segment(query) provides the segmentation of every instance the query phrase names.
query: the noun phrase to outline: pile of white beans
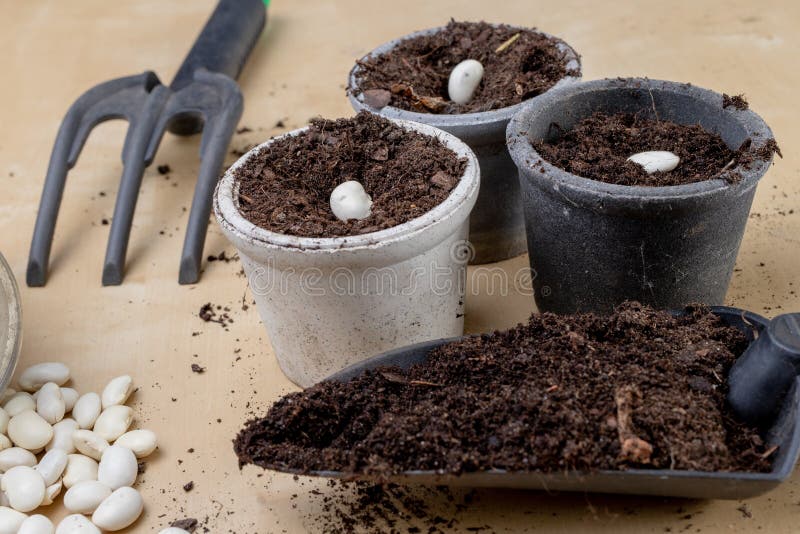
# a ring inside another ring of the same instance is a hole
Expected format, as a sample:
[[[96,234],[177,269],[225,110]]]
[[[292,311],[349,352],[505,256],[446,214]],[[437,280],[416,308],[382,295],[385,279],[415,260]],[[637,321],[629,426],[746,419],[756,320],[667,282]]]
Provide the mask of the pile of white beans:
[[[70,369],[63,364],[50,361],[27,368],[18,377],[19,392],[9,388],[3,395],[0,416],[0,534],[93,534],[124,529],[138,519],[145,507],[140,493],[132,487],[138,474],[138,459],[149,456],[157,447],[157,436],[150,430],[130,430],[134,412],[125,404],[133,391],[133,380],[128,374],[110,380],[101,395],[94,393],[79,394],[75,389],[63,387],[70,379]],[[64,489],[63,505],[72,514],[62,520],[57,527],[44,515],[26,515],[41,506],[50,506]],[[184,530],[166,529],[168,534],[180,534]]]

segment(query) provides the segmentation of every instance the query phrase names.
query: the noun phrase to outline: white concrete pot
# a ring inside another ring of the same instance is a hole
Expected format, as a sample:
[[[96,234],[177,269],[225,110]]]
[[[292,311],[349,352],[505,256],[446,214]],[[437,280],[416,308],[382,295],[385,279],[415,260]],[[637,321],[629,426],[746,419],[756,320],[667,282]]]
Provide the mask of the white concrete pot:
[[[476,157],[467,145],[452,135],[430,126],[408,121],[394,120],[401,127],[437,137],[459,156],[467,158],[467,167],[459,183],[443,202],[420,217],[391,228],[363,235],[328,238],[311,238],[280,234],[258,227],[243,217],[238,208],[238,184],[234,177],[235,170],[264,147],[282,137],[302,133],[305,128],[290,132],[254,148],[237,161],[220,180],[214,198],[214,211],[223,232],[238,250],[250,287],[280,366],[288,378],[300,386],[307,387],[349,365],[385,351],[417,342],[461,335],[463,331],[464,284],[467,264],[471,256],[467,240],[469,215],[475,204],[479,188],[479,169]]]

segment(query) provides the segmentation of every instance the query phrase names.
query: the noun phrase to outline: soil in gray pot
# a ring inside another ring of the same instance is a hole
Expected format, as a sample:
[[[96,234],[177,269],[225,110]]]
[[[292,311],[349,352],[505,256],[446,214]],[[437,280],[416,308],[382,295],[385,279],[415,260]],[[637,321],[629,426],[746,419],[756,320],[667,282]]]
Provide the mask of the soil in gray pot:
[[[367,112],[361,112],[356,117],[336,120],[314,119],[306,131],[294,136],[286,136],[263,148],[260,153],[235,171],[240,184],[239,202],[242,215],[258,226],[277,233],[307,237],[331,237],[363,234],[389,228],[423,215],[446,199],[465,171],[466,162],[434,137],[407,130],[384,118]],[[373,200],[371,215],[365,219],[342,221],[336,218],[330,207],[330,194],[337,185],[350,180],[359,181]]]
[[[409,111],[452,114],[480,112],[511,106],[544,93],[567,75],[578,76],[579,72],[567,69],[565,55],[558,47],[560,40],[529,29],[522,30],[506,25],[494,25],[484,22],[458,22],[451,20],[443,30],[430,35],[423,35],[406,39],[388,53],[359,62],[362,68],[357,81],[366,101],[371,107],[380,108],[388,105]],[[465,104],[456,104],[448,99],[448,82],[451,71],[457,64],[467,59],[479,60],[484,67],[484,75],[471,100]]]
[[[338,470],[349,473],[393,474],[408,470],[438,470],[453,474],[497,468],[518,471],[560,472],[641,467],[711,471],[768,471],[773,450],[763,442],[757,430],[735,421],[726,403],[726,377],[732,364],[748,345],[740,331],[726,326],[704,306],[691,307],[680,317],[631,302],[621,305],[609,316],[535,314],[525,323],[507,331],[470,337],[432,349],[427,361],[405,370],[385,367],[363,373],[349,382],[328,381],[279,399],[264,418],[250,420],[234,442],[239,461],[282,470]]]
[[[738,181],[739,175],[735,172],[722,172],[736,167],[745,166],[755,158],[770,159],[772,150],[780,152],[773,140],[766,151],[753,151],[749,140],[735,151],[729,148],[718,134],[707,131],[699,125],[686,125],[664,120],[652,120],[639,113],[609,113],[597,112],[579,122],[568,131],[561,131],[560,126],[554,123],[551,127],[556,135],[552,140],[533,142],[533,148],[548,162],[575,175],[603,182],[631,186],[668,186],[685,184],[721,177],[733,182]],[[631,155],[647,151],[669,151],[681,158],[678,166],[671,171],[648,174],[643,167],[628,160]],[[739,107],[743,104],[732,99],[728,105]]]

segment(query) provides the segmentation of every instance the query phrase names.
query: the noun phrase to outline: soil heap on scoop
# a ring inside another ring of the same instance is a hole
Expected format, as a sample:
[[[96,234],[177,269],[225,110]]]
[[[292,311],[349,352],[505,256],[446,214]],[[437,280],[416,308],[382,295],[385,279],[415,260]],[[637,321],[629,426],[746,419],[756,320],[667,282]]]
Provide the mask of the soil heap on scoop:
[[[455,114],[483,112],[515,105],[545,92],[566,76],[579,76],[580,72],[568,66],[569,60],[566,53],[559,47],[560,40],[531,29],[521,29],[506,24],[494,25],[484,22],[451,22],[435,33],[419,35],[402,41],[388,53],[359,60],[358,86],[350,89],[358,94],[363,92],[365,100],[370,107],[379,108],[389,105],[403,110],[437,114]],[[484,69],[481,82],[468,102],[460,104],[451,100],[448,91],[448,83],[452,70],[466,58],[480,62]]]
[[[635,468],[765,472],[770,468],[769,448],[755,429],[735,421],[725,402],[729,367],[748,345],[743,335],[702,306],[689,307],[681,317],[630,302],[619,306],[610,316],[537,314],[511,330],[467,338],[433,349],[426,362],[407,369],[383,368],[365,372],[347,383],[327,381],[280,399],[263,419],[250,420],[234,442],[241,464],[251,463],[270,469],[304,472],[327,470],[383,476],[410,470],[432,470],[453,474],[495,469],[528,472],[584,471]]]
[[[239,196],[241,213],[257,226],[278,233],[306,237],[331,237],[364,234],[396,226],[420,216],[442,202],[457,184],[467,163],[434,137],[407,130],[377,115],[363,112],[352,118],[334,120],[314,119],[309,129],[297,135],[284,137],[272,143],[236,170],[236,178],[240,181]],[[339,220],[331,209],[330,195],[337,186],[348,181],[358,181],[372,198],[371,216],[361,219]]]

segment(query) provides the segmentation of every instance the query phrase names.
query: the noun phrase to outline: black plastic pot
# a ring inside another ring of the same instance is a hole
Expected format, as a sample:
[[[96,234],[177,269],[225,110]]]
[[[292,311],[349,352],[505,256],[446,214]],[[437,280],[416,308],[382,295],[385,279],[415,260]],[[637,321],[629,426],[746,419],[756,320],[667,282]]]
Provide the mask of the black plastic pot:
[[[721,94],[686,84],[644,79],[607,79],[575,84],[554,90],[535,99],[511,120],[506,134],[510,152],[519,170],[529,252],[537,308],[564,314],[580,311],[608,311],[624,300],[633,299],[663,309],[678,309],[693,301],[716,305],[723,303],[758,181],[769,167],[771,161],[756,160],[747,168],[735,167],[726,172],[737,173],[742,179],[733,184],[721,178],[686,185],[655,187],[613,185],[576,176],[547,163],[531,146],[531,140],[551,139],[559,130],[553,123],[566,130],[594,112],[641,112],[658,119],[698,125],[718,134],[731,149],[737,149],[749,138],[759,148],[773,137],[769,128],[755,112],[723,107]]]
[[[470,217],[470,242],[475,251],[471,264],[481,264],[499,261],[523,254],[526,250],[525,233],[525,223],[519,198],[519,185],[516,168],[507,150],[505,136],[506,128],[511,117],[525,106],[528,101],[512,106],[489,111],[455,115],[420,113],[387,106],[377,109],[366,104],[358,89],[360,67],[357,62],[348,76],[348,96],[355,111],[367,110],[391,118],[409,120],[430,125],[448,132],[463,140],[478,157],[481,175],[481,187],[477,203]],[[442,31],[439,27],[412,33],[377,47],[361,60],[386,53],[405,40]],[[564,53],[567,60],[567,69],[581,70],[580,59],[576,52],[563,41],[559,41],[559,47]],[[558,81],[554,88],[576,83],[580,77],[567,76]]]

